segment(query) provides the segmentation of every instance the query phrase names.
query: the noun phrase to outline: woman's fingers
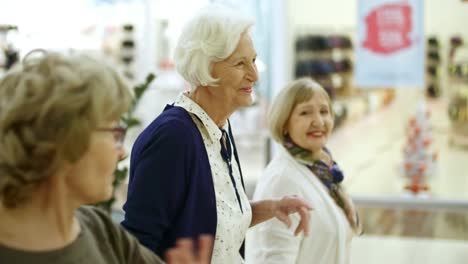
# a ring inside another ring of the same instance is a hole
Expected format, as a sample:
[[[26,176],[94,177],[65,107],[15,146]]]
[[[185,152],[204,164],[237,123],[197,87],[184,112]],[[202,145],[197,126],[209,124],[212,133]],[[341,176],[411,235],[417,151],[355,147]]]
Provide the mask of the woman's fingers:
[[[289,228],[291,227],[291,221],[287,213],[283,212],[282,210],[278,210],[276,213],[276,217],[282,222]]]
[[[180,254],[178,249],[174,248],[167,250],[165,254],[165,259],[167,264],[181,264],[180,259],[178,258],[180,258],[179,254]]]
[[[213,245],[213,239],[211,235],[201,235],[198,240],[198,248],[196,252],[194,250],[193,243],[192,239],[185,238],[177,240],[175,247],[171,249],[166,252],[166,262],[169,264],[209,264],[211,261],[211,257]]]
[[[309,229],[310,211],[313,210],[312,206],[308,202],[301,198],[295,195],[290,196],[284,196],[281,200],[277,201],[276,211],[275,216],[281,221],[286,224],[287,227],[290,228],[292,224],[291,220],[289,217],[290,214],[298,212],[300,217],[299,223],[295,230],[294,234],[297,235],[301,232],[304,232],[304,236],[309,234]]]
[[[176,245],[175,247],[171,249],[166,252],[166,262],[169,264],[194,264],[198,262],[196,262],[193,250],[193,244],[191,239],[186,238],[177,240]]]
[[[310,214],[308,209],[304,207],[300,207],[302,208],[299,208],[298,212],[300,216],[300,221],[295,231],[294,235],[298,235],[302,230],[306,236],[309,234],[309,226]]]
[[[302,198],[296,195],[292,195],[289,197],[293,199],[291,200],[292,204],[291,205],[297,208],[300,207],[304,207],[311,210],[312,209],[313,209],[311,204]]]
[[[194,263],[194,259],[193,244],[192,240],[187,238],[183,238],[185,239],[179,239],[176,243],[177,247],[179,250],[178,260],[182,263]]]
[[[210,263],[211,259],[212,252],[213,246],[213,237],[209,235],[201,235],[199,239],[198,256],[198,260],[200,264],[206,264]]]

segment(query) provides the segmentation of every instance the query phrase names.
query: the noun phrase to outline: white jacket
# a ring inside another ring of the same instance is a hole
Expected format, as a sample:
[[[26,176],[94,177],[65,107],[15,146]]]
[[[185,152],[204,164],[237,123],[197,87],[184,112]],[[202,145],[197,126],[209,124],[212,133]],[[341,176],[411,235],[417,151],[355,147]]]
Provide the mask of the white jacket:
[[[294,232],[299,220],[298,214],[292,215],[293,224],[289,230],[284,224],[275,218],[256,226],[249,230],[246,251],[246,263],[253,264],[273,263],[284,264],[310,264],[345,264],[349,263],[350,246],[353,233],[344,213],[330,196],[327,189],[321,182],[308,168],[294,160],[284,147],[280,147],[278,153],[266,168],[257,185],[254,195],[253,200],[277,198],[287,195],[298,195],[311,203],[313,209],[309,222],[310,230],[309,234],[306,238],[303,233],[294,237]]]

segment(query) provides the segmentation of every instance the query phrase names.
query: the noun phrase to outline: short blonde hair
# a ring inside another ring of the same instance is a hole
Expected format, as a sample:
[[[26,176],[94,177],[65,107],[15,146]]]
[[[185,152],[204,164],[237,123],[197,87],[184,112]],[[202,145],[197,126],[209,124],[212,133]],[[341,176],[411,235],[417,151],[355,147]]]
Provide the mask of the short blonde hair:
[[[191,86],[192,89],[201,86],[216,86],[218,81],[211,74],[212,66],[213,62],[221,61],[229,57],[234,51],[237,46],[242,34],[247,33],[254,22],[253,18],[242,15],[239,11],[220,4],[210,4],[204,8],[185,25],[179,38],[176,46],[174,58],[176,69]]]
[[[281,144],[284,142],[285,128],[291,114],[296,106],[311,99],[316,92],[321,93],[327,100],[330,108],[330,112],[334,117],[334,114],[330,98],[328,94],[322,86],[310,78],[308,77],[304,77],[293,81],[282,90],[275,98],[270,108],[270,111],[268,119],[269,127],[272,138],[276,141]]]
[[[126,112],[131,104],[132,96],[128,87],[116,71],[109,66],[92,58],[82,55],[68,56],[45,52],[43,56],[27,56],[19,67],[6,75],[0,82],[0,198],[4,206],[12,208],[27,200],[37,186],[53,173],[65,162],[75,163],[84,155],[89,146],[91,133],[99,126],[120,117],[122,113]]]

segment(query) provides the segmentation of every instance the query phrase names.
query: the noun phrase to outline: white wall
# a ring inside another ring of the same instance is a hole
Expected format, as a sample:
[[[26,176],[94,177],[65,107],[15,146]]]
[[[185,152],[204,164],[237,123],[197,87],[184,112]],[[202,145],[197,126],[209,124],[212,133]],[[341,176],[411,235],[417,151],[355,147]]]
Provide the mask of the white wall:
[[[291,26],[296,29],[300,28],[305,25],[309,27],[326,28],[339,28],[352,29],[356,27],[357,0],[329,0],[325,1],[321,0],[289,0],[289,14]],[[435,34],[441,37],[446,36],[450,36],[457,33],[465,35],[468,35],[468,2],[462,2],[462,0],[424,0],[425,18],[425,30],[426,34]]]
[[[425,0],[425,30],[426,34],[434,34],[443,38],[448,38],[455,34],[460,34],[467,38],[468,38],[468,2],[462,2],[462,0]],[[468,39],[465,39],[466,42]]]
[[[328,0],[324,1],[314,0],[289,0],[289,20],[294,29],[300,28],[303,26],[319,28],[348,27],[352,27],[355,25],[356,17],[356,0]]]

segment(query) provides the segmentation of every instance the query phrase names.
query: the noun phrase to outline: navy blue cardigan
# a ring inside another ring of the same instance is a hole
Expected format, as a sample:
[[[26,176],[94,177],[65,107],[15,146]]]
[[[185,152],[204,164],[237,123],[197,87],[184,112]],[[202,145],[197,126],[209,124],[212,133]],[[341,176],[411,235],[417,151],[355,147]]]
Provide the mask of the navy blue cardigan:
[[[138,137],[132,149],[130,164],[130,174],[127,200],[123,208],[125,212],[125,218],[121,224],[129,231],[138,238],[141,243],[162,257],[167,249],[173,247],[177,238],[186,237],[196,238],[201,234],[208,234],[215,235],[217,223],[216,200],[209,161],[202,137],[196,125],[187,111],[180,107],[167,105],[162,114],[155,119]]]

